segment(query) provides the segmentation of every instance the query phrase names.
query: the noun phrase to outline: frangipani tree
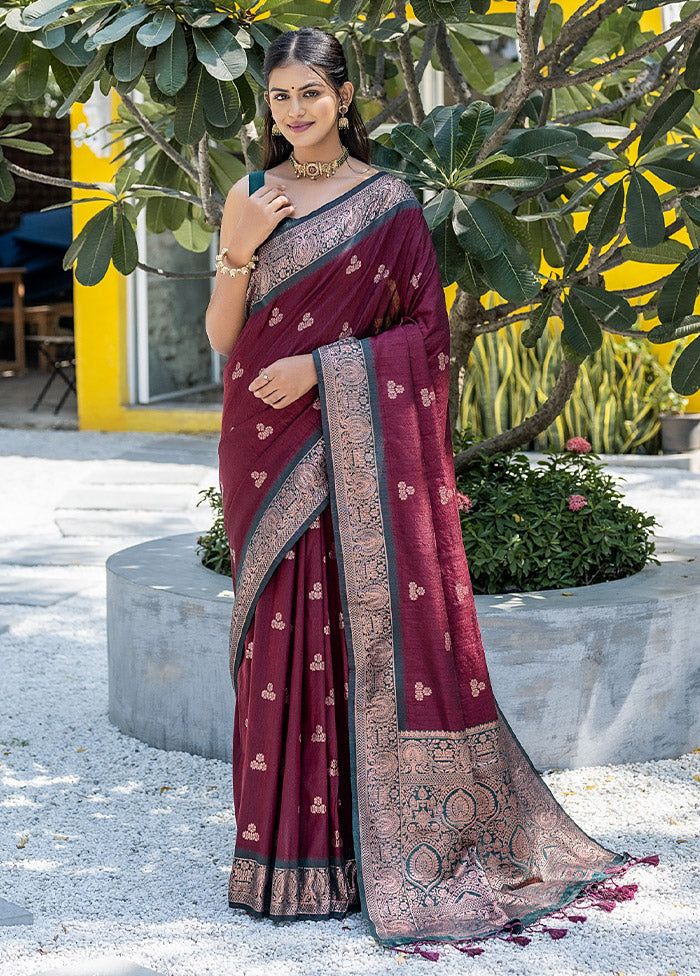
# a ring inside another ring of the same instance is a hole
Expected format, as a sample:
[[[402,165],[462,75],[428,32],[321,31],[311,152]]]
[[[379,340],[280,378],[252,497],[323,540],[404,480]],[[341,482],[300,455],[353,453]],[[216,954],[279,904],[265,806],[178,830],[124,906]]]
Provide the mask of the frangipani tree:
[[[115,88],[121,98],[120,121],[111,125],[115,140],[123,141],[113,184],[63,183],[96,192],[85,199],[105,202],[70,246],[64,262],[84,285],[101,280],[111,262],[125,275],[138,267],[164,275],[140,261],[134,227],[142,208],[150,231],[172,230],[184,246],[203,251],[220,223],[227,190],[246,169],[260,165],[260,120],[264,110],[261,68],[266,46],[278,32],[312,24],[334,32],[344,45],[377,165],[402,176],[422,196],[446,285],[457,284],[451,311],[452,351],[450,413],[456,424],[461,382],[475,337],[526,321],[520,341],[534,347],[552,316],[561,323],[562,368],[544,403],[523,424],[477,445],[480,452],[523,446],[551,423],[572,393],[581,363],[601,346],[603,331],[669,343],[700,333],[700,316],[694,314],[700,263],[700,179],[698,91],[700,84],[700,3],[690,0],[667,31],[646,29],[644,21],[665,5],[651,0],[586,0],[569,16],[551,0],[491,3],[487,0],[415,0],[411,8],[397,1],[262,0],[254,4],[212,0],[127,2],[36,0],[32,3],[0,4],[0,83],[26,102],[41,96],[50,70],[65,97],[56,114],[89,97],[96,82],[105,93]],[[44,151],[21,125],[1,131],[0,195],[11,198],[14,178],[45,179],[11,161],[13,148]],[[680,353],[671,377],[675,391],[686,396],[700,388],[700,335]],[[443,72],[450,104],[426,110],[420,84],[428,64]],[[629,286],[611,288],[605,275],[623,265]],[[457,471],[467,465],[477,446],[456,456]],[[662,273],[648,282],[648,265],[663,265]]]

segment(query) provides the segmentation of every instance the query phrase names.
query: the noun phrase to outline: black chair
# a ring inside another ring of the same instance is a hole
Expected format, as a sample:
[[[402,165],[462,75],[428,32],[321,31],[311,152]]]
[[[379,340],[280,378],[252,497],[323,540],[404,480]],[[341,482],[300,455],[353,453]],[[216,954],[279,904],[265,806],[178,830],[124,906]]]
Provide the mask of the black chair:
[[[77,394],[76,387],[76,372],[75,341],[73,336],[29,336],[25,341],[37,344],[38,353],[44,357],[50,366],[50,375],[30,408],[31,411],[36,411],[57,376],[66,384],[66,388],[53,411],[54,415],[58,414],[70,393]]]

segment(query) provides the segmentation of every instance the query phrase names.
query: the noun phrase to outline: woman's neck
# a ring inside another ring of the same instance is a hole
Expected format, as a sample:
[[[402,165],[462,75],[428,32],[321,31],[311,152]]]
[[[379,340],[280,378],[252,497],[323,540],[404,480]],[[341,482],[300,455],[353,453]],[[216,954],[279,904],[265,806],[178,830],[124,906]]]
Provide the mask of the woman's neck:
[[[296,148],[292,150],[295,159],[299,162],[329,162],[340,157],[344,150],[339,138],[332,132],[329,137],[315,144],[308,146]]]

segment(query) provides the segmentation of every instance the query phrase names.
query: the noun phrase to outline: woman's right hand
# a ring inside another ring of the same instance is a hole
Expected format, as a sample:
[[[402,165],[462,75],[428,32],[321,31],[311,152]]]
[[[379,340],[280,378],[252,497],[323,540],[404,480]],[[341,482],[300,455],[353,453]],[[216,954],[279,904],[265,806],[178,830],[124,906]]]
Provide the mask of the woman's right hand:
[[[248,253],[248,259],[267,238],[281,220],[293,214],[294,208],[285,193],[285,186],[275,180],[272,184],[263,186],[247,196],[240,209],[239,218],[232,234],[232,244],[229,250],[244,257]]]

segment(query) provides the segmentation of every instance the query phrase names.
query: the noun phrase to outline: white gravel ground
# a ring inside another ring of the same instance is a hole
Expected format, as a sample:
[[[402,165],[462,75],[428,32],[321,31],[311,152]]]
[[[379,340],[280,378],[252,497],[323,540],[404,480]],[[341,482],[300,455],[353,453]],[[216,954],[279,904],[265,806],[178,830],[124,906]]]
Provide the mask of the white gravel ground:
[[[0,928],[0,976],[33,976],[82,960],[118,955],[168,976],[231,976],[241,974],[385,974],[404,964],[426,973],[513,976],[596,974],[615,976],[686,976],[698,973],[700,750],[673,760],[545,773],[545,779],[563,806],[587,832],[613,849],[660,854],[660,866],[633,866],[623,882],[640,884],[637,896],[608,913],[590,907],[585,924],[552,922],[570,929],[564,940],[537,933],[527,947],[490,939],[483,954],[473,959],[451,947],[442,947],[437,963],[385,949],[372,939],[366,922],[354,915],[342,921],[271,923],[228,908],[226,887],[235,834],[229,765],[222,762],[153,749],[118,732],[108,721],[103,567],[75,558],[74,545],[120,548],[137,540],[137,535],[62,539],[54,520],[57,506],[67,510],[66,491],[103,478],[128,479],[129,464],[146,470],[138,453],[152,444],[154,458],[162,441],[151,435],[115,435],[63,432],[1,431],[4,544],[0,553],[0,586],[15,583],[19,603],[0,605],[0,857],[0,895],[34,912],[34,925]],[[664,534],[700,539],[699,474],[625,470],[630,501],[662,518]],[[47,542],[47,563],[29,569],[33,581],[53,585],[59,575],[65,592],[75,592],[49,606],[29,606],[20,598],[29,567],[13,564],[13,551]],[[208,514],[193,507],[198,486],[216,482],[214,441],[210,440],[211,460],[196,485],[190,472],[182,481],[193,484],[190,505],[176,516],[206,526]],[[187,457],[192,438],[181,438],[179,460],[164,451],[159,460],[170,483],[177,473],[172,464],[202,464],[202,441],[195,461]],[[146,537],[149,516],[161,526],[164,512],[142,513]],[[68,565],[55,567],[65,544]]]

